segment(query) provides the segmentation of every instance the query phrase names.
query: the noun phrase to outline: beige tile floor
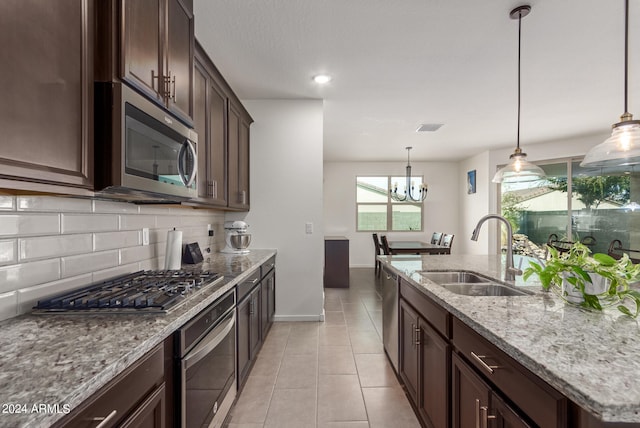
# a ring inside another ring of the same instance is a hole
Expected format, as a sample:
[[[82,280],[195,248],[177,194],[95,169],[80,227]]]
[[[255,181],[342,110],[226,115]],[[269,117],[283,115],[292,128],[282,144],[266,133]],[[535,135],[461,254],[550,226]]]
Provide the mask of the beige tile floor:
[[[396,378],[383,350],[382,339],[382,305],[378,282],[372,268],[351,269],[349,289],[325,289],[325,322],[282,322],[274,323],[259,353],[252,371],[227,420],[229,428],[252,428],[256,427],[283,428],[333,428],[390,427],[399,428],[420,426],[410,405]]]

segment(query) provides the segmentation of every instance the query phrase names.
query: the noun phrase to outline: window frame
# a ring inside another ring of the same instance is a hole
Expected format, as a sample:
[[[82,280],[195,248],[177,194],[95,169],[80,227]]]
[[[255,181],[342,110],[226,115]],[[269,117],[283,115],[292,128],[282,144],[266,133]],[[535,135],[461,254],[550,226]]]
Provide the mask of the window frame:
[[[355,212],[356,232],[374,233],[375,232],[392,232],[396,233],[415,232],[424,232],[424,202],[405,202],[393,201],[388,190],[386,193],[387,202],[358,202],[358,179],[361,177],[378,177],[387,179],[387,189],[391,189],[392,179],[397,175],[379,174],[364,174],[360,175],[356,175],[355,198]],[[416,206],[420,211],[420,229],[406,230],[393,230],[393,206]],[[380,206],[386,204],[386,229],[360,229],[358,215],[360,206]],[[424,182],[424,175],[416,175],[415,178],[420,178],[422,184]]]

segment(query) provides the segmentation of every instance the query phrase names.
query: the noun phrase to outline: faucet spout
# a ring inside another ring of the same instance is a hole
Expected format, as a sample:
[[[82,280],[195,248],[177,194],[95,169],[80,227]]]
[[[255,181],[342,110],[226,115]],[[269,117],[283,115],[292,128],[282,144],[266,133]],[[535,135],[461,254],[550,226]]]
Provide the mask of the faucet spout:
[[[522,270],[515,268],[513,256],[513,231],[510,222],[505,218],[497,214],[488,214],[480,219],[472,233],[471,240],[477,241],[481,227],[488,219],[495,219],[505,224],[507,231],[507,243],[506,266],[504,279],[507,281],[514,281],[516,275],[522,275]]]

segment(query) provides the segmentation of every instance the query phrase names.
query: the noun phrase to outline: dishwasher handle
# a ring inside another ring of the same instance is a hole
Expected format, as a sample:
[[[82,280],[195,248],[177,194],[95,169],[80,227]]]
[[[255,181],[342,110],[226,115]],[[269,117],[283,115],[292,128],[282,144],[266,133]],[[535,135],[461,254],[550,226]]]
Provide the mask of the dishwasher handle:
[[[217,326],[209,333],[202,340],[183,360],[183,369],[188,369],[199,362],[211,352],[217,346],[218,346],[234,327],[236,318],[235,311],[231,311],[231,318]]]

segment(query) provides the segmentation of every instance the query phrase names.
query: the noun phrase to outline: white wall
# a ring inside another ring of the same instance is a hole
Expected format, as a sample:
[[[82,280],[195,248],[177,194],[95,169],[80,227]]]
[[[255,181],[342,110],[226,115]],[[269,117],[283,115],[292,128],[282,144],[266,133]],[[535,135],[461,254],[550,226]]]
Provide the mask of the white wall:
[[[251,127],[250,169],[251,175],[250,201],[251,209],[249,213],[227,213],[225,219],[243,219],[249,224],[252,241],[250,248],[277,248],[277,262],[276,320],[320,320],[323,316],[323,202],[322,198],[323,126],[323,102],[319,100],[244,100],[243,104],[255,121]],[[305,234],[305,223],[312,223],[315,231],[311,234]]]
[[[489,177],[489,152],[484,152],[459,163],[460,176],[466,177],[460,184],[459,189],[459,200],[460,222],[459,229],[461,233],[460,239],[457,242],[458,248],[462,254],[488,254],[489,242],[488,225],[483,225],[478,241],[474,242],[470,238],[477,222],[483,216],[494,211],[489,204],[489,199],[490,189],[496,185],[490,181],[493,176]],[[467,171],[476,170],[476,194],[468,194],[466,182]]]
[[[372,267],[374,263],[374,247],[371,232],[356,232],[356,175],[404,175],[405,164],[401,162],[324,162],[324,234],[346,236],[350,241],[350,267]],[[466,186],[466,171],[464,177],[459,172],[458,164],[454,162],[412,162],[413,175],[423,175],[430,190],[424,204],[424,232],[396,232],[386,233],[389,240],[399,239],[408,240],[414,239],[429,240],[432,232],[437,231],[456,234],[451,253],[459,253],[458,244],[461,239],[459,225],[458,193],[462,185]]]

